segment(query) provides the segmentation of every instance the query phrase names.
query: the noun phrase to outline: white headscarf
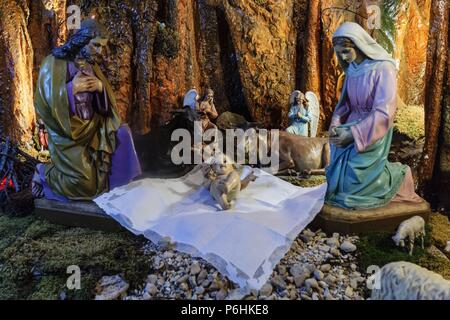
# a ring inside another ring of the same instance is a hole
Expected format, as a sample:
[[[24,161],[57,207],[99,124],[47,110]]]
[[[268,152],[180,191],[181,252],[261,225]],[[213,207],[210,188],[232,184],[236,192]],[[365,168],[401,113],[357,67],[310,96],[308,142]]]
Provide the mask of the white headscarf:
[[[346,22],[339,26],[333,35],[333,39],[338,37],[342,37],[349,38],[356,46],[360,50],[368,57],[373,60],[380,61],[388,61],[394,64],[395,68],[397,66],[396,62],[389,53],[374,40],[359,24],[352,22]],[[338,57],[339,61],[346,70],[349,65],[343,61],[340,57]]]

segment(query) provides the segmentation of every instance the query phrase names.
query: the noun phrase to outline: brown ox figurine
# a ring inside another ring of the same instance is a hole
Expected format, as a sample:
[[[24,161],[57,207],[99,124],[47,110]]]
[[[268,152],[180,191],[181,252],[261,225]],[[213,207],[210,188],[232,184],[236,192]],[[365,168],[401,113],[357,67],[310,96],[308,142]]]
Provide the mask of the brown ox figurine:
[[[305,137],[292,134],[283,131],[279,131],[279,170],[278,175],[290,170],[294,170],[299,173],[308,174],[325,175],[325,167],[329,165],[330,161],[330,150],[329,139],[324,137]]]

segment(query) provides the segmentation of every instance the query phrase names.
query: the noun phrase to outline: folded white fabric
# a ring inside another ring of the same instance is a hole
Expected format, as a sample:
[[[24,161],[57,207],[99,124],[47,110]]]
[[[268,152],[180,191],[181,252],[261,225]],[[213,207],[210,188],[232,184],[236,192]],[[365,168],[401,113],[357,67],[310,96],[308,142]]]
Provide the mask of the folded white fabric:
[[[249,184],[247,188],[240,192],[233,209],[222,211],[212,198],[207,189],[203,187],[204,179],[199,165],[184,177],[173,179],[143,179],[113,190],[94,200],[104,211],[133,233],[144,236],[156,243],[163,237],[170,237],[176,244],[176,249],[204,259],[213,265],[223,274],[240,286],[239,295],[247,294],[251,289],[259,290],[269,278],[275,266],[289,249],[296,237],[314,218],[323,206],[326,189],[326,184],[312,188],[300,188],[258,169],[253,169],[257,179]]]

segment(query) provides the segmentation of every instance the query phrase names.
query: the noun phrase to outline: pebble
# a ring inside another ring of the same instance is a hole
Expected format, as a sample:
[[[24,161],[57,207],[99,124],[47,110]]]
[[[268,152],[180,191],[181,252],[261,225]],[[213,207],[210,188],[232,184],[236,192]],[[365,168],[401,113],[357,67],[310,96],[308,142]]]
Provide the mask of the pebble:
[[[445,250],[447,253],[450,253],[450,241],[447,241],[447,244]]]
[[[356,245],[355,245],[348,241],[344,241],[341,245],[340,248],[343,252],[348,253],[350,253],[356,251],[357,249]]]
[[[283,278],[279,275],[278,275],[274,277],[273,277],[271,281],[272,285],[277,289],[280,290],[284,290],[286,287],[286,283]]]
[[[333,237],[326,239],[326,244],[331,247],[339,247],[340,245],[339,239],[334,237]]]
[[[285,300],[293,299],[316,300],[352,300],[363,299],[366,293],[364,284],[366,279],[359,273],[355,258],[352,252],[347,252],[348,248],[358,250],[354,244],[357,238],[335,233],[330,237],[320,231],[315,233],[310,230],[304,230],[300,236],[295,240],[291,248],[276,266],[270,278],[259,291],[254,290],[244,299]],[[151,252],[153,257],[151,261],[155,271],[147,276],[146,282],[125,299],[132,300],[165,299],[216,299],[220,300],[229,298],[229,291],[239,287],[225,278],[213,267],[203,260],[177,251],[171,248],[165,250],[152,244],[145,247],[146,252]],[[170,241],[167,241],[169,247]]]
[[[330,274],[326,276],[324,280],[329,286],[333,285],[337,282],[337,278],[334,276]]]
[[[304,267],[303,266],[299,264],[294,264],[290,269],[290,274],[294,277],[301,275],[302,275],[306,272],[310,273],[309,272],[309,270]]]
[[[339,257],[341,254],[339,250],[340,249],[334,248],[333,247],[330,251],[331,254],[335,257]]]
[[[147,283],[147,284],[144,290],[151,296],[155,296],[158,290],[156,286],[154,285],[156,284],[151,283]]]
[[[129,285],[126,281],[122,279],[120,275],[113,276],[106,276],[102,277],[98,283],[97,282],[96,289],[97,295],[95,296],[95,300],[114,300],[125,296],[128,289]]]
[[[294,278],[294,282],[296,286],[296,287],[300,288],[299,287],[303,286],[303,285],[305,281],[309,276],[308,274],[308,276],[304,275],[299,275],[295,277]]]
[[[197,287],[195,290],[195,294],[199,295],[203,295],[205,291],[205,288],[204,288],[200,286],[201,287]]]
[[[200,273],[201,272],[201,268],[200,264],[196,261],[194,261],[191,266],[190,269],[190,274],[192,275],[196,275]]]
[[[260,294],[261,296],[265,296],[267,297],[271,295],[273,291],[273,288],[271,284],[267,283],[265,284],[264,284],[260,290]]]
[[[323,280],[324,276],[323,272],[319,270],[315,270],[317,271],[314,271],[314,275],[315,279],[319,281]]]
[[[156,284],[156,283],[158,279],[157,275],[153,274],[151,274],[147,276],[147,281],[145,282],[149,283]]]
[[[308,290],[311,289],[319,289],[319,286],[317,280],[313,278],[308,278],[310,279],[305,280],[305,285]]]
[[[329,272],[331,269],[331,265],[329,264],[325,264],[320,267],[320,271],[325,272]]]
[[[345,291],[345,296],[349,297],[349,298],[353,297],[354,293],[353,288],[349,286],[348,286]]]
[[[203,269],[198,275],[197,278],[197,282],[199,283],[206,279],[208,275],[207,271]]]

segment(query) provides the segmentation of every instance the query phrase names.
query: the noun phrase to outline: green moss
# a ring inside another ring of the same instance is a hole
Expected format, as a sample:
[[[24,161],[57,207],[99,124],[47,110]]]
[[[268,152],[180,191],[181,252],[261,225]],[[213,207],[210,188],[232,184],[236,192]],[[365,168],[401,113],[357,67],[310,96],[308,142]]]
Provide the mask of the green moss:
[[[29,216],[21,218],[16,218],[14,219],[0,214],[0,252],[1,252],[10,245],[26,230],[29,225],[33,222],[34,218]]]
[[[2,246],[0,250],[0,299],[57,299],[64,290],[68,299],[88,299],[93,298],[95,284],[102,276],[120,274],[130,283],[131,287],[140,285],[150,271],[150,257],[143,254],[141,248],[143,243],[142,239],[125,232],[119,233],[111,233],[79,228],[69,228],[51,224],[34,216],[23,218],[13,218],[0,216],[0,232],[6,235],[7,241],[2,237]],[[81,273],[81,290],[70,291],[65,287],[66,281],[69,276],[66,272],[69,265],[76,265],[80,267]]]
[[[394,123],[394,129],[400,133],[405,135],[411,139],[416,141],[424,137],[425,133],[425,116],[424,109],[422,106],[398,104],[397,112]]]
[[[413,255],[409,256],[407,250],[396,246],[392,239],[392,234],[388,233],[371,233],[361,237],[358,243],[359,252],[358,257],[361,268],[365,270],[372,265],[376,265],[381,267],[388,263],[399,261],[408,261],[417,264],[421,258],[422,258],[426,255],[426,251],[422,249],[417,244],[414,248]],[[426,243],[429,243],[429,238],[426,238]]]
[[[429,222],[431,230],[431,236],[432,242],[437,248],[443,249],[446,247],[447,241],[450,241],[450,223],[449,219],[445,216],[437,213],[433,213],[430,218]]]
[[[301,187],[307,188],[308,187],[314,187],[322,184],[326,182],[326,177],[324,176],[319,175],[315,175],[307,178],[287,177],[283,177],[283,180],[287,181],[294,185]]]
[[[409,256],[406,249],[395,246],[395,245],[391,238],[393,234],[387,233],[373,233],[361,236],[358,245],[359,252],[358,255],[359,264],[362,269],[366,271],[369,266],[374,265],[381,267],[389,263],[399,261],[405,261],[412,262],[439,274],[445,278],[450,279],[450,261],[433,256],[420,247],[419,243],[416,243],[412,256]],[[433,243],[431,227],[427,225],[427,235],[425,238],[425,247],[427,247]]]

